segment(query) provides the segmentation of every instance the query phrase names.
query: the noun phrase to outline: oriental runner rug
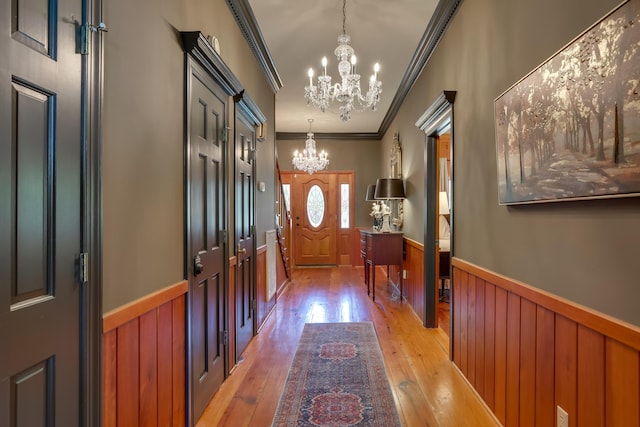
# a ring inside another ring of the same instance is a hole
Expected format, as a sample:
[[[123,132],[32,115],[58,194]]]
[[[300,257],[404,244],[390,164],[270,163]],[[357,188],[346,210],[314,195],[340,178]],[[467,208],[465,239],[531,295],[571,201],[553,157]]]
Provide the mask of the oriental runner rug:
[[[359,323],[311,323],[305,324],[287,379],[272,426],[325,426],[329,427],[348,426],[376,426],[393,427],[401,425],[387,378],[381,352],[374,327],[370,321]]]

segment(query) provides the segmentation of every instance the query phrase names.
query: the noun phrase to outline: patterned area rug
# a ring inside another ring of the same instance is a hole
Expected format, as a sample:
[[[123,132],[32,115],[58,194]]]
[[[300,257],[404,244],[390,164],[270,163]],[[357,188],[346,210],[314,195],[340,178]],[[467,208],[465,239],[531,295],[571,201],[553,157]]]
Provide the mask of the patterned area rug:
[[[302,334],[272,426],[377,426],[392,427],[401,425],[387,378],[377,337],[372,322],[361,323],[335,323],[305,324]]]

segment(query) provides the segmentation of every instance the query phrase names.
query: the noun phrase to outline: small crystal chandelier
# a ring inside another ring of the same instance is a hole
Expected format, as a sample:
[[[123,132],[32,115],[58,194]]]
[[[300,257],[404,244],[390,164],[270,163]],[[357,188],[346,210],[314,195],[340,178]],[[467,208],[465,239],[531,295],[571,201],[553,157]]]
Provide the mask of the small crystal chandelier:
[[[324,169],[329,165],[328,155],[324,150],[317,155],[316,152],[316,142],[313,138],[314,134],[311,130],[311,124],[314,119],[308,119],[309,125],[309,131],[307,134],[307,139],[305,142],[305,148],[302,153],[295,151],[292,161],[294,168],[300,170],[308,172],[310,174]]]
[[[331,77],[326,73],[327,57],[322,57],[323,74],[318,76],[318,85],[314,87],[313,80],[314,71],[311,67],[308,72],[309,80],[309,86],[305,86],[305,99],[323,112],[328,108],[331,102],[335,100],[342,104],[339,108],[341,121],[349,121],[351,111],[362,111],[369,108],[375,111],[380,95],[382,82],[376,79],[380,68],[378,62],[374,66],[374,72],[369,82],[369,88],[364,97],[361,91],[360,84],[360,75],[356,73],[356,57],[353,49],[350,45],[350,36],[346,34],[346,0],[343,0],[343,18],[342,33],[338,38],[338,46],[334,52],[339,61],[338,69],[342,82],[331,86]]]

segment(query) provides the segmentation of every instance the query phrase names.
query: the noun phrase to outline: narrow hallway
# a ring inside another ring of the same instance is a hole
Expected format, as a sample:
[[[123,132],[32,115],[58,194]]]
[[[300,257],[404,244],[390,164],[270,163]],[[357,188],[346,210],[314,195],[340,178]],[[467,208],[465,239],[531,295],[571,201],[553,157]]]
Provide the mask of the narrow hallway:
[[[279,299],[276,307],[242,356],[242,360],[218,391],[198,422],[197,427],[230,426],[269,426],[277,407],[304,323],[372,321],[375,326],[389,379],[402,424],[408,426],[496,426],[496,421],[448,358],[448,337],[439,329],[433,330],[425,329],[408,305],[394,299],[387,288],[384,274],[378,274],[376,302],[366,295],[362,268],[338,267],[334,268],[303,268],[294,271],[292,281]]]

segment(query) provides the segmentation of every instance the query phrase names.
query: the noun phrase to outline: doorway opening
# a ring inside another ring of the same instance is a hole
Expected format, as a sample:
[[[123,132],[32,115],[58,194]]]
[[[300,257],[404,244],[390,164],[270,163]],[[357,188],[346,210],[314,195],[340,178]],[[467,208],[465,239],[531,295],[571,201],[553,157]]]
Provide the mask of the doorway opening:
[[[352,238],[355,219],[355,207],[354,190],[355,174],[351,171],[323,171],[310,174],[291,171],[282,171],[282,183],[289,186],[290,200],[286,203],[289,207],[293,223],[292,250],[294,267],[352,265]]]
[[[426,134],[424,175],[424,217],[425,231],[424,238],[425,310],[424,325],[429,328],[441,328],[447,331],[449,336],[453,335],[452,312],[454,305],[453,296],[454,282],[450,262],[454,255],[453,220],[453,200],[454,178],[453,157],[454,135],[453,105],[456,95],[456,91],[444,91],[419,119],[415,124]],[[449,233],[449,247],[447,252],[446,245],[447,224]],[[451,339],[449,340],[450,357],[452,357]],[[438,316],[441,308],[444,312],[442,317]],[[442,232],[439,225],[443,226]],[[447,310],[449,315],[446,319]]]
[[[451,200],[451,163],[453,146],[450,130],[437,136],[437,168],[438,172],[436,176],[438,191],[438,196],[436,202],[436,209],[438,213],[438,221],[436,226],[437,238],[436,254],[438,298],[436,302],[437,310],[437,326],[449,336],[451,292],[451,255],[450,251],[451,233],[450,222],[452,205]]]

